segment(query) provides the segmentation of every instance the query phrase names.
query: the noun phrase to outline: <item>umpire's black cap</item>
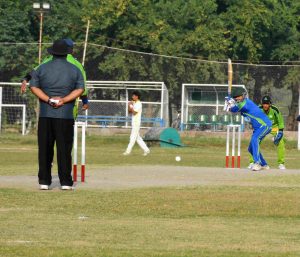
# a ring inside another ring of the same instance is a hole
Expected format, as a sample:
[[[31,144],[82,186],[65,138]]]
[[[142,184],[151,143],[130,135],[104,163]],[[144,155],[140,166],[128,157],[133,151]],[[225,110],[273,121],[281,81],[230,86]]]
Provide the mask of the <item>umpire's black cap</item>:
[[[58,40],[54,41],[53,45],[47,49],[48,53],[49,53],[53,55],[62,56],[72,53],[71,49],[70,49],[65,41],[66,40],[60,39],[62,40]]]

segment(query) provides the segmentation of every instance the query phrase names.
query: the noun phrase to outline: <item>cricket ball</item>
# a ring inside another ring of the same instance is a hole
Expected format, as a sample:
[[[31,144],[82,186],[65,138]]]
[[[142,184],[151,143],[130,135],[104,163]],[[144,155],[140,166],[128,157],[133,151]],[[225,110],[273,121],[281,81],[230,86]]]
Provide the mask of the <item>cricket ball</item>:
[[[175,159],[177,162],[181,161],[181,157],[180,156],[176,156]]]

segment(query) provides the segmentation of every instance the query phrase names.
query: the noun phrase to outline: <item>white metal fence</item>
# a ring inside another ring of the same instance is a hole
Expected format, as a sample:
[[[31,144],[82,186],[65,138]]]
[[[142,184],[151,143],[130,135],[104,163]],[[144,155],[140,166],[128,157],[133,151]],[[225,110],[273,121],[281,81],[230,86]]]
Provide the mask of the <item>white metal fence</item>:
[[[79,108],[79,114],[78,119],[86,122],[88,127],[130,127],[130,116],[127,108],[132,92],[136,90],[140,92],[142,96],[141,99],[143,104],[142,121],[142,127],[167,126],[169,121],[168,108],[168,90],[163,82],[139,82],[117,81],[87,81],[89,104],[89,108],[86,112]],[[35,96],[31,94],[29,88],[25,94],[21,94],[20,89],[20,83],[0,82],[0,132],[11,131],[20,131],[23,135],[30,131],[36,127],[37,119],[38,102]]]
[[[207,130],[205,129],[213,130],[222,129],[223,126],[229,123],[243,123],[242,117],[238,114],[233,116],[229,114],[223,110],[225,97],[228,93],[228,85],[222,84],[182,84],[181,122],[183,130],[189,130],[193,129],[200,130]],[[247,91],[244,85],[233,85],[233,87],[240,87],[244,89],[246,94]]]
[[[169,103],[168,90],[163,82],[154,82],[118,81],[87,81],[88,94],[89,100],[89,109],[85,111],[80,110],[78,119],[82,121],[86,121],[88,127],[130,127],[130,119],[128,111],[128,101],[130,101],[132,92],[138,90],[141,94],[141,101],[143,105],[142,118],[142,127],[163,126],[169,125],[168,104]]]
[[[21,131],[22,135],[25,135],[26,131],[26,103],[19,98],[11,96],[12,97],[4,97],[7,96],[7,92],[4,92],[3,88],[0,83],[0,131],[6,130],[15,131]],[[10,85],[14,85],[13,86],[18,83],[10,83]],[[15,90],[11,90],[12,93],[15,93]]]

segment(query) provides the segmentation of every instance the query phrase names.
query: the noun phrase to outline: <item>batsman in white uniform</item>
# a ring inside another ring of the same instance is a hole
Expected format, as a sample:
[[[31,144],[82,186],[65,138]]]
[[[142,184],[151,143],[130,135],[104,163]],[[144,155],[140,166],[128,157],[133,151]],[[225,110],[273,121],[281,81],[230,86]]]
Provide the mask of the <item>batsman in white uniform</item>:
[[[142,104],[140,100],[140,94],[137,90],[132,93],[132,100],[130,103],[129,101],[128,110],[132,115],[132,128],[130,137],[130,141],[126,150],[123,154],[124,155],[128,155],[130,154],[135,143],[136,142],[137,142],[139,146],[143,149],[144,153],[143,155],[145,156],[149,154],[150,152],[149,148],[147,146],[143,140],[139,133],[141,124]]]

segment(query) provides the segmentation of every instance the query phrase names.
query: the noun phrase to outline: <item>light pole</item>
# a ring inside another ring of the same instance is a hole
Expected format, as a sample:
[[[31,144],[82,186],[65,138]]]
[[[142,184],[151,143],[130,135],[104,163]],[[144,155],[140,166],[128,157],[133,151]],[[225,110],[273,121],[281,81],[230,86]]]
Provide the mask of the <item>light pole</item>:
[[[35,12],[39,14],[40,23],[39,36],[39,59],[38,57],[39,65],[41,62],[42,44],[42,38],[43,22],[43,18],[44,14],[50,11],[50,4],[48,3],[33,3],[33,8]]]

